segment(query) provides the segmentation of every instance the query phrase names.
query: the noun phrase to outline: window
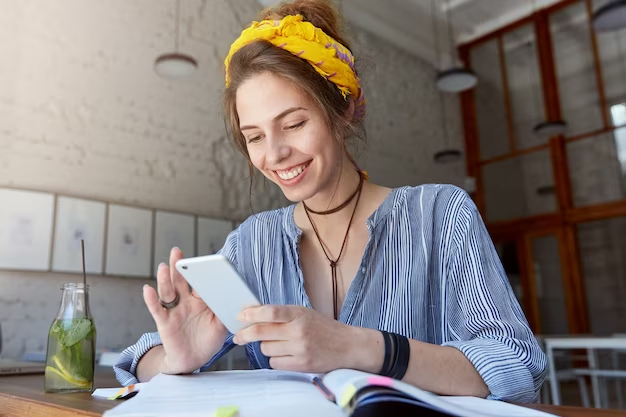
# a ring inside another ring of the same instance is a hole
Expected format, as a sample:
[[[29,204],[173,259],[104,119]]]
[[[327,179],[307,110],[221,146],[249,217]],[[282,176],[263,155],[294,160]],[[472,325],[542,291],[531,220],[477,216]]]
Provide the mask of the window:
[[[620,163],[623,177],[626,178],[626,129],[618,129],[614,131],[615,141],[617,152],[617,156]],[[621,104],[613,105],[611,108],[611,114],[614,127],[615,126],[626,126],[626,102]]]

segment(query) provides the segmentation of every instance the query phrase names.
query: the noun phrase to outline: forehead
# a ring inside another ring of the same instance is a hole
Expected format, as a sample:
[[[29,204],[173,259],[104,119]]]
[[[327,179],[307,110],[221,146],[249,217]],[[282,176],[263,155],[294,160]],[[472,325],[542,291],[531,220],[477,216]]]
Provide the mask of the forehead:
[[[286,80],[268,73],[256,75],[242,83],[238,89],[236,95],[236,101],[237,111],[241,124],[259,123],[270,120],[287,109],[294,107],[301,107],[310,108],[310,101],[306,95],[292,83]]]

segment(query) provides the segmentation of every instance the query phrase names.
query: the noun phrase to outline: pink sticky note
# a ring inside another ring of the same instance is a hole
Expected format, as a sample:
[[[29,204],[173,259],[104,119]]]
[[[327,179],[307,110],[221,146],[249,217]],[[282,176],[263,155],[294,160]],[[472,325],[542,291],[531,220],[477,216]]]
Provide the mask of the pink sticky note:
[[[392,379],[388,377],[380,376],[370,376],[368,379],[368,384],[373,385],[388,387],[394,386],[393,385],[393,379]]]

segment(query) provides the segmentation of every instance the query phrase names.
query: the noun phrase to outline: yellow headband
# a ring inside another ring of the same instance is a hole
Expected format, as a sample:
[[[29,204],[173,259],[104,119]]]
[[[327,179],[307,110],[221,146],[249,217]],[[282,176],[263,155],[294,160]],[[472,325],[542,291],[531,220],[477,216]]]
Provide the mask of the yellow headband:
[[[226,88],[230,87],[231,82],[229,68],[232,57],[238,50],[255,41],[265,40],[309,62],[319,74],[336,85],[345,98],[352,97],[355,103],[354,120],[361,120],[365,114],[366,103],[359,79],[354,68],[354,57],[349,49],[345,47],[309,22],[305,22],[302,15],[285,16],[281,21],[267,20],[252,23],[231,46],[230,51],[225,61],[226,77]]]

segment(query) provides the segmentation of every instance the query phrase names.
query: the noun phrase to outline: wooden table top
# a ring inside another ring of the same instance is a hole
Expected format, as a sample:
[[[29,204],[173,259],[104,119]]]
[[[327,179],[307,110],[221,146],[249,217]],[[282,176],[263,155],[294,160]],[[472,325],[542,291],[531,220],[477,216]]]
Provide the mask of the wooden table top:
[[[0,376],[0,417],[26,416],[35,417],[87,416],[92,417],[101,416],[103,412],[114,407],[118,403],[109,400],[94,398],[88,393],[54,394],[44,392],[44,381],[43,374],[38,375],[10,376]],[[96,368],[95,381],[95,388],[114,387],[119,386],[113,372],[112,368]]]
[[[43,385],[43,375],[28,375],[24,376],[6,376],[0,377],[0,417],[96,417],[101,416],[103,412],[114,407],[118,402],[95,398],[86,393],[72,394],[49,394],[44,392]],[[575,407],[553,406],[538,404],[524,406],[564,417],[589,417],[593,416],[606,417],[626,417],[626,411],[589,409]],[[119,386],[111,368],[96,370],[95,388],[109,388]]]

